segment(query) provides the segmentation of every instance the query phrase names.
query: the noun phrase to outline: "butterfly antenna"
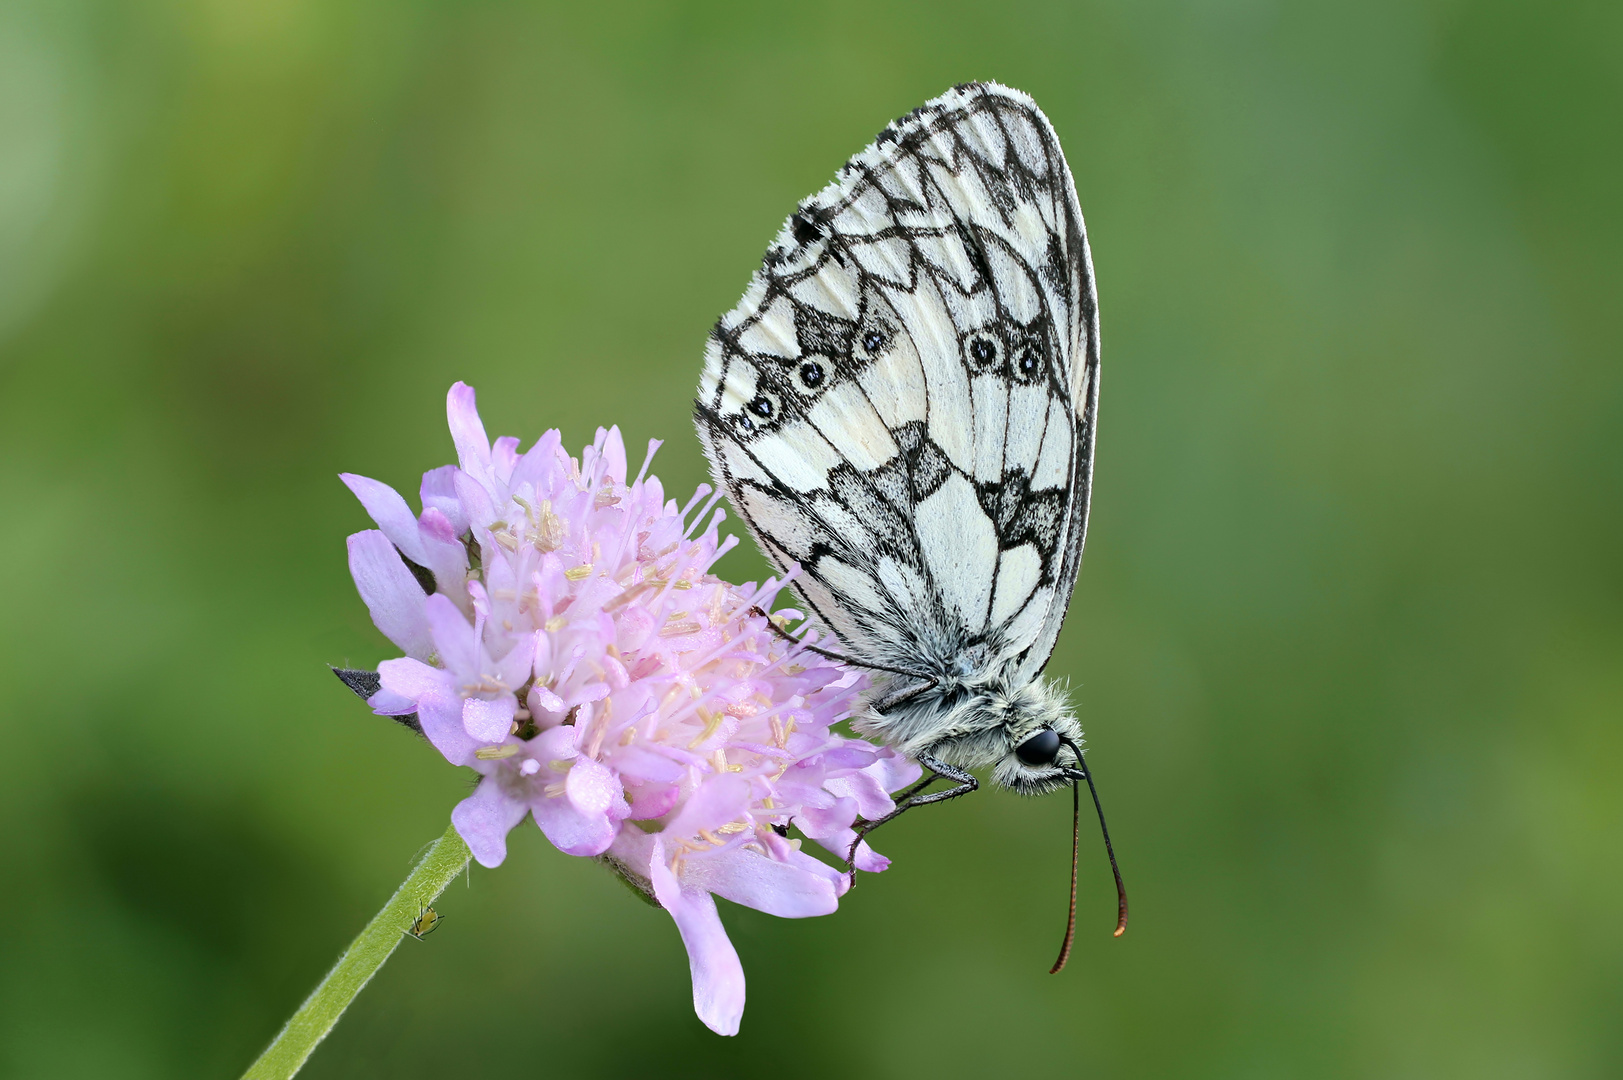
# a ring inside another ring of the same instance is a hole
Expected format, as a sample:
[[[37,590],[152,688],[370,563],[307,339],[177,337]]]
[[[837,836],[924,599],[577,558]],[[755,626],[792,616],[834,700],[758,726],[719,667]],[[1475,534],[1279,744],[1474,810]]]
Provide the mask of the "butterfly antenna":
[[[1068,960],[1073,943],[1076,917],[1076,900],[1079,854],[1080,798],[1080,788],[1078,783],[1073,780],[1073,853],[1070,880],[1070,895],[1067,926],[1058,958],[1050,970],[1050,974],[1056,974],[1063,969]]]
[[[1126,932],[1128,918],[1128,903],[1124,885],[1113,850],[1100,800],[1090,771],[1080,750],[1071,740],[1061,738],[1065,745],[1069,747],[1077,759],[1078,770],[1073,771],[1074,801],[1079,804],[1079,789],[1075,789],[1075,780],[1077,773],[1088,785],[1100,824],[1102,837],[1115,881],[1118,897],[1118,922],[1113,936],[1120,937]],[[1057,972],[1067,958],[1070,936],[1068,932],[1066,949],[1062,950],[1061,957],[1053,970]],[[1076,838],[1074,829],[1073,842],[1073,879],[1075,874],[1076,852]],[[1073,895],[1073,921],[1074,917],[1074,899]]]

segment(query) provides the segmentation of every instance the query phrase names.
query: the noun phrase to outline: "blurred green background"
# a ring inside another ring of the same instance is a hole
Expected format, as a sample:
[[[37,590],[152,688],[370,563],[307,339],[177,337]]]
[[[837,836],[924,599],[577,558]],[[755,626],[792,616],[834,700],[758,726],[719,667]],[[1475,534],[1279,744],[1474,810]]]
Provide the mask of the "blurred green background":
[[[1078,951],[1063,976],[1047,976],[1063,922],[1069,803],[988,792],[907,820],[882,835],[895,866],[826,918],[793,923],[725,907],[750,983],[742,1035],[721,1040],[692,1017],[686,961],[674,927],[588,861],[561,856],[525,826],[506,865],[446,894],[440,933],[402,948],[310,1063],[309,1077],[620,1076],[1611,1077],[1623,1074],[1623,451],[1623,198],[1623,6],[1611,3],[1096,0],[1080,4],[381,3],[374,0],[6,0],[0,7],[0,836],[0,1074],[19,1077],[231,1077],[242,1070],[444,823],[468,779],[343,690],[325,664],[373,665],[391,654],[348,582],[343,538],[368,522],[334,474],[354,470],[414,491],[420,472],[452,459],[442,399],[455,378],[475,384],[491,434],[560,428],[576,447],[601,423],[668,440],[657,469],[674,492],[704,477],[687,413],[708,325],[736,299],[782,217],[890,119],[961,80],[993,77],[1032,92],[1063,137],[1094,243],[1106,342],[1095,519],[1080,586],[1050,672],[1072,680],[1135,908],[1132,932],[1112,941],[1109,873],[1087,837]],[[723,566],[741,580],[761,565],[744,551]]]

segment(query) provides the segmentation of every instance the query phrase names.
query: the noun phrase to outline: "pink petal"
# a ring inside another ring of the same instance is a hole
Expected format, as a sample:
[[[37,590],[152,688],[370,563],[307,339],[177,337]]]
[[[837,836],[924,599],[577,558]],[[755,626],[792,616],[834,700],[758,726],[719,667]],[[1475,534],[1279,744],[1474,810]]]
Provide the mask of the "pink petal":
[[[894,792],[915,782],[922,776],[922,768],[916,761],[903,756],[888,748],[882,748],[879,753],[877,762],[862,771],[873,777],[885,792]]]
[[[628,688],[630,684],[630,676],[628,670],[620,660],[612,656],[606,655],[601,658],[600,662],[603,666],[608,683],[612,689],[616,691]]]
[[[489,869],[498,866],[506,859],[506,834],[522,820],[527,810],[526,804],[503,795],[496,776],[487,776],[481,781],[474,794],[465,799],[452,810],[452,822],[478,862]]]
[[[675,838],[685,838],[697,835],[700,830],[712,830],[740,817],[749,803],[751,794],[749,782],[732,773],[707,777],[691,795],[664,832]]]
[[[857,869],[865,872],[876,873],[885,871],[890,866],[890,860],[872,849],[865,840],[857,845],[851,864]],[[812,838],[822,847],[843,861],[850,852],[852,843],[857,834],[853,829],[845,829],[827,835]]]
[[[838,869],[808,855],[794,847],[786,838],[781,838],[772,833],[767,833],[760,836],[770,856],[782,862],[788,863],[821,877],[829,882],[838,896],[843,896],[850,886],[850,876],[842,869]]]
[[[602,682],[590,682],[582,685],[572,693],[567,700],[571,705],[576,704],[585,705],[597,702],[608,696],[612,691],[612,687]],[[585,724],[584,714],[580,723]]]
[[[644,606],[633,604],[623,609],[616,623],[617,646],[622,653],[633,653],[642,648],[653,634],[656,627],[656,618]]]
[[[656,836],[635,828],[620,830],[610,850],[630,868],[647,878],[656,840]]]
[[[379,481],[353,474],[344,473],[339,476],[356,496],[384,534],[404,555],[420,565],[425,565],[416,518],[405,501],[392,487]]]
[[[675,784],[686,776],[686,767],[661,754],[654,753],[639,743],[635,742],[629,746],[617,749],[614,755],[615,770],[621,775],[648,783]]]
[[[859,814],[870,820],[875,820],[894,810],[894,803],[872,772],[865,770],[842,777],[831,778],[824,782],[826,789],[838,796],[850,797],[855,801]]]
[[[547,497],[555,486],[549,479],[548,472],[562,473],[559,460],[561,445],[560,434],[557,429],[550,429],[523,455],[515,466],[508,482],[511,489],[515,490],[527,482],[539,497]]]
[[[483,582],[469,582],[470,591],[479,584],[492,595],[511,595],[515,600],[520,589],[512,557],[498,557],[485,563],[483,567]]]
[[[402,696],[385,689],[380,689],[366,701],[378,715],[399,716],[417,712],[418,704],[416,699]]]
[[[376,530],[367,530],[348,537],[349,565],[359,593],[366,604],[377,628],[409,655],[425,659],[434,652],[429,622],[425,616],[425,597],[421,588],[385,534]]]
[[[500,436],[494,442],[491,453],[493,474],[498,483],[504,485],[508,484],[518,457],[516,451],[520,440],[511,436]]]
[[[543,796],[532,801],[530,807],[537,823],[552,844],[567,854],[585,856],[596,856],[609,848],[619,827],[604,814],[583,814],[574,807],[566,796],[551,797]]]
[[[602,448],[601,452],[606,464],[604,476],[619,484],[624,484],[627,479],[627,459],[622,436],[618,426],[614,424],[600,440]]]
[[[458,539],[454,524],[446,514],[437,506],[428,506],[419,519],[419,530],[424,537],[448,544],[457,543]]]
[[[450,691],[451,679],[448,673],[412,658],[397,658],[382,662],[378,668],[382,689],[413,701],[418,701],[425,697]]]
[[[622,790],[614,773],[604,765],[588,757],[583,756],[576,758],[566,778],[566,794],[573,805],[584,815],[606,814],[622,796]]]
[[[517,708],[516,698],[509,693],[489,702],[478,698],[468,698],[462,702],[461,718],[464,727],[470,736],[483,743],[492,743],[502,741],[510,732]]]
[[[488,592],[485,584],[477,580],[469,580],[468,588],[475,614],[475,626],[481,619],[489,621],[490,609]]]
[[[434,647],[447,669],[459,678],[479,676],[483,657],[474,636],[474,628],[450,599],[440,593],[426,598],[424,609],[428,624],[432,634]]]
[[[496,662],[495,673],[502,683],[510,687],[521,687],[529,678],[536,653],[537,637],[541,636],[541,632],[537,631],[519,637],[513,647],[503,658]]]
[[[823,809],[807,806],[795,818],[795,823],[806,835],[815,839],[851,828],[857,813],[856,800],[849,798],[837,798],[831,808]]]
[[[423,552],[421,563],[434,574],[438,590],[459,601],[465,594],[467,577],[467,548],[451,534],[452,524],[440,510],[432,507],[425,511],[419,522],[418,530]]]
[[[740,904],[778,917],[799,918],[830,914],[838,908],[838,897],[832,881],[804,867],[772,859],[742,847],[709,858],[697,857],[687,860],[683,868],[683,880]]]
[[[796,769],[819,769],[829,771],[847,769],[858,770],[869,767],[876,763],[876,755],[872,746],[861,743],[857,740],[843,740],[841,744],[820,754],[813,760],[802,762]]]
[[[662,843],[656,840],[650,875],[657,898],[675,920],[689,956],[696,1015],[711,1029],[721,1035],[737,1034],[745,1002],[745,982],[741,964],[720,920],[713,898],[702,890],[684,891],[667,865]]]
[[[459,470],[453,478],[457,496],[467,515],[470,526],[476,534],[493,524],[497,516],[497,509],[488,488],[472,474]]]
[[[650,820],[662,817],[674,808],[681,795],[680,788],[672,784],[649,783],[629,788],[632,798],[628,818],[632,820]]]
[[[453,692],[434,692],[420,698],[418,712],[420,724],[424,734],[452,765],[470,765],[476,760],[475,752],[481,744],[469,736],[462,718],[462,700]]]
[[[856,868],[865,872],[877,873],[885,871],[890,865],[890,859],[874,851],[865,840],[858,843],[853,860],[853,864]],[[846,839],[847,849],[849,851],[849,839]],[[853,830],[852,836],[856,835]]]
[[[572,726],[558,726],[543,732],[529,742],[530,755],[546,761],[557,760],[570,761],[578,755],[575,747],[576,729]]]
[[[553,713],[567,713],[568,706],[549,689],[541,685],[537,685],[532,688],[529,697],[529,707],[533,713],[537,708]]]
[[[462,469],[488,487],[493,485],[494,477],[492,470],[491,445],[477,411],[475,390],[458,380],[449,391],[447,399],[447,414],[449,426]]]
[[[446,465],[424,474],[420,492],[420,499],[426,513],[429,509],[438,510],[450,524],[452,537],[459,537],[468,531],[469,523],[466,511],[462,506],[455,489],[454,478],[458,470],[456,466]]]

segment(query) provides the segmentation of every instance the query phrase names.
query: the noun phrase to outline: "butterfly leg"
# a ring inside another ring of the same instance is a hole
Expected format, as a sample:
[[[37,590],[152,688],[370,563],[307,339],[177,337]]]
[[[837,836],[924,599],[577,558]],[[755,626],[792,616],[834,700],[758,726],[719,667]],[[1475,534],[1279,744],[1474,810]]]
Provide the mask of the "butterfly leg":
[[[916,759],[931,773],[899,796],[894,810],[875,821],[861,822],[856,829],[856,835],[848,852],[846,862],[853,888],[856,880],[854,861],[857,848],[870,833],[914,807],[946,801],[976,790],[980,784],[972,773],[921,753]],[[950,780],[957,786],[925,795],[924,790],[938,780]]]

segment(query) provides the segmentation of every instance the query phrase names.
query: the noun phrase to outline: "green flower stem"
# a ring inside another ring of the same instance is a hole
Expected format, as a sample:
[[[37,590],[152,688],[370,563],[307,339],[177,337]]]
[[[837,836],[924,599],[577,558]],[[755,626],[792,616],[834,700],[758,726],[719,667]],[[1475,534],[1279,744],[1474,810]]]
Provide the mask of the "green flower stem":
[[[433,844],[383,908],[351,943],[327,975],[297,1010],[279,1034],[244,1075],[244,1080],[285,1080],[294,1076],[361,990],[391,955],[426,905],[430,905],[465,868],[472,853],[452,826]]]

